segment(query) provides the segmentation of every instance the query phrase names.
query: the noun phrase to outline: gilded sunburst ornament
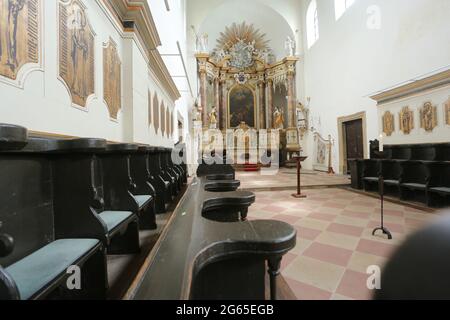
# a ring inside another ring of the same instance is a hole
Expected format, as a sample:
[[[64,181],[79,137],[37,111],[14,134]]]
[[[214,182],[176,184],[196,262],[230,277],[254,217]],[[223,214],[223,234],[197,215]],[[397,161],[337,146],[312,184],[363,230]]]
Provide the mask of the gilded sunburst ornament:
[[[253,43],[255,50],[262,51],[270,51],[269,45],[268,45],[270,41],[266,39],[266,34],[263,33],[252,24],[248,25],[245,21],[240,24],[234,23],[230,26],[226,27],[225,31],[220,33],[220,37],[217,41],[217,45],[216,50],[219,51],[223,50],[228,51],[237,43],[241,41],[247,44]]]

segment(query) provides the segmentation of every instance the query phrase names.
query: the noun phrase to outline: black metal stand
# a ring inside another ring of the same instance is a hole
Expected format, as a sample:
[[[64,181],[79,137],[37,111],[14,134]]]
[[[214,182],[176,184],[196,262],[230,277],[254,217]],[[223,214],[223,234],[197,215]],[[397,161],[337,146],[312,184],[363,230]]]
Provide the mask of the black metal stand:
[[[388,236],[388,239],[391,240],[393,239],[391,232],[384,226],[384,178],[380,174],[379,179],[379,191],[381,199],[381,227],[378,227],[373,230],[372,234],[374,237],[377,232],[378,231],[382,231],[383,234]]]

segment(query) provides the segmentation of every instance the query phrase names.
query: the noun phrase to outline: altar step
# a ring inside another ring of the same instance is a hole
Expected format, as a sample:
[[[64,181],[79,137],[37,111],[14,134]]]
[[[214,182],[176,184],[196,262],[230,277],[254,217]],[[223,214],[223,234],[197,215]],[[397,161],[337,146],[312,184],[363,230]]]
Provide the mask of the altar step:
[[[241,164],[239,165],[234,165],[234,167],[236,171],[253,172],[257,172],[261,170],[261,166],[258,164]]]

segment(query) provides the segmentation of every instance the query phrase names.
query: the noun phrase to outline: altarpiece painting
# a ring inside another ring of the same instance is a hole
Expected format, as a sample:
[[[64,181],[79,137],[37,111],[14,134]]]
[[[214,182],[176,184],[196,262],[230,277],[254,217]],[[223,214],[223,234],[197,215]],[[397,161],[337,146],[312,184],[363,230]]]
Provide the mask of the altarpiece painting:
[[[251,128],[255,128],[256,124],[255,99],[254,93],[249,87],[242,85],[237,85],[230,91],[229,98],[229,128],[235,128],[239,127],[243,123],[244,123]]]

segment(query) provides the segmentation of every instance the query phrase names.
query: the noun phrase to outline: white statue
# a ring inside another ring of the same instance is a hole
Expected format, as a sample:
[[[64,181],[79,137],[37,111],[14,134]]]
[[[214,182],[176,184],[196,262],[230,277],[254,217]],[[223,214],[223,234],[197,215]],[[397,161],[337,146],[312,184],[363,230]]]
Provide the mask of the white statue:
[[[285,48],[287,56],[292,57],[290,56],[295,56],[296,44],[295,40],[288,36],[285,42]]]
[[[191,29],[192,29],[195,35],[196,39],[196,52],[199,53],[208,53],[208,34],[205,33],[201,35],[198,34],[194,26],[192,25],[191,24]]]
[[[208,53],[208,34],[205,33],[200,36],[200,52],[204,53]]]

